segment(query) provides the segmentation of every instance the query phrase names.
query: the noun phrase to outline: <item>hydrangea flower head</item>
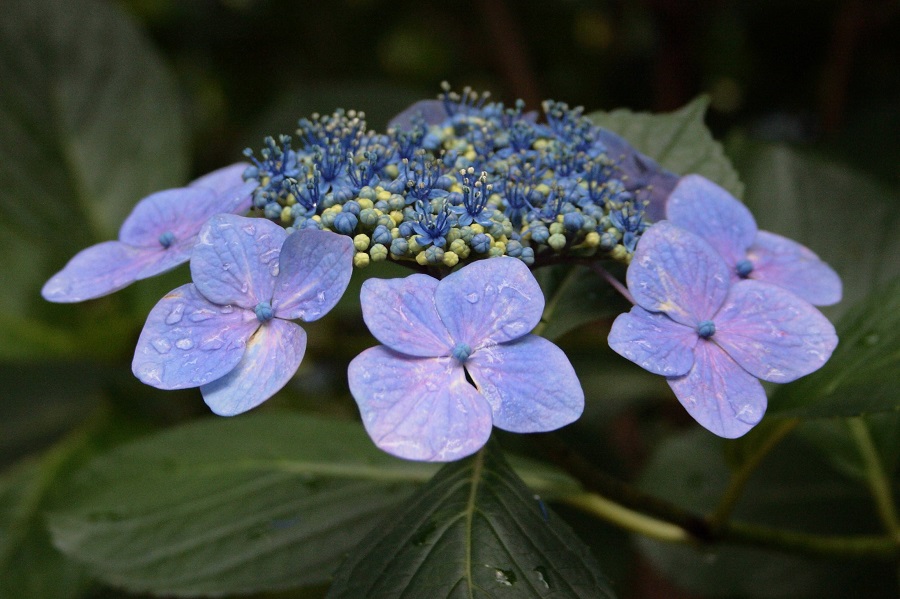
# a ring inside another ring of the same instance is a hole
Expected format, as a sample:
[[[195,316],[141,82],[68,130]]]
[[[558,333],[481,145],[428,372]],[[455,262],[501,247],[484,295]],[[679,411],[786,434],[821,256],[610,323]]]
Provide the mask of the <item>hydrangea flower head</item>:
[[[512,432],[536,432],[553,430],[577,420],[583,409],[584,395],[574,370],[563,352],[553,343],[528,333],[539,323],[544,307],[543,293],[528,269],[518,258],[498,257],[473,263],[440,280],[418,273],[402,279],[365,281],[361,295],[364,320],[381,345],[364,351],[349,366],[349,387],[359,406],[365,427],[379,448],[402,458],[427,461],[451,461],[470,455],[486,444],[493,426]]]
[[[759,379],[783,384],[815,371],[827,361],[838,341],[832,324],[810,304],[781,287],[755,280],[732,281],[728,265],[712,246],[698,236],[664,220],[651,227],[641,238],[625,279],[637,305],[615,320],[608,341],[613,350],[651,372],[665,376],[680,402],[699,423],[719,436],[731,438],[743,435],[762,418],[768,401]]]
[[[730,277],[735,281],[746,278],[768,282],[784,288],[815,305],[831,305],[840,301],[842,294],[841,280],[833,269],[805,246],[776,234],[759,230],[751,213],[743,204],[721,187],[699,175],[690,175],[682,178],[669,197],[666,210],[669,221],[702,237],[716,249],[725,260],[730,270]]]
[[[48,280],[42,290],[43,297],[51,302],[70,303],[97,298],[119,290],[134,282],[166,272],[189,260],[199,230],[211,216],[221,213],[241,213],[249,209],[252,193],[257,186],[257,181],[244,181],[242,176],[247,164],[240,163],[219,169],[196,180],[186,187],[171,189],[154,193],[140,201],[121,226],[118,240],[105,242],[86,248],[74,256],[63,269]]]
[[[163,389],[199,387],[207,404],[218,415],[233,415],[252,409],[282,388],[298,369],[306,349],[306,332],[292,320],[315,321],[332,309],[345,291],[352,272],[353,245],[349,238],[325,231],[306,229],[290,234],[270,221],[220,213],[201,229],[191,262],[192,283],[171,291],[153,308],[142,331],[132,365],[133,373],[144,383]]]

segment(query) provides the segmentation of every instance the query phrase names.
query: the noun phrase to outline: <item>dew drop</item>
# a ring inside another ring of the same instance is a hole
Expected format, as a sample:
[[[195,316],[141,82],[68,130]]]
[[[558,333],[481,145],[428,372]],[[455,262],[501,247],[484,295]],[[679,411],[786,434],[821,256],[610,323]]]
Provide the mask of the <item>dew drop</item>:
[[[229,263],[223,263],[222,267],[224,271],[226,271],[230,270],[231,266],[231,264]]]
[[[188,350],[192,348],[194,344],[190,338],[183,338],[175,342],[176,347],[182,350]]]
[[[191,313],[189,316],[189,320],[196,323],[202,322],[214,317],[216,313],[212,310],[206,309],[202,309]]]
[[[241,228],[247,235],[254,235],[256,231],[255,225],[247,225]]]
[[[168,353],[171,349],[171,344],[164,338],[158,338],[150,342],[154,348],[158,353],[163,354]]]
[[[249,289],[249,284],[246,282],[245,282],[241,285],[240,290],[240,292],[243,293],[247,293]]]
[[[324,291],[320,291],[317,295],[317,300],[320,304],[325,302],[326,298],[326,295]]]
[[[469,303],[474,304],[478,302],[479,298],[478,294],[473,292],[466,295],[466,298]]]
[[[226,306],[221,306],[220,310],[221,314],[229,314],[233,313],[234,309],[235,308],[231,305],[224,305]]]
[[[546,569],[542,566],[538,566],[533,570],[535,574],[538,581],[544,588],[549,589],[551,588],[550,577]]]
[[[503,586],[513,586],[516,581],[516,577],[515,573],[511,570],[506,570],[495,568],[494,571],[494,581]]]
[[[185,305],[183,304],[176,304],[172,309],[169,314],[165,319],[165,323],[168,325],[174,325],[181,321],[184,313]]]

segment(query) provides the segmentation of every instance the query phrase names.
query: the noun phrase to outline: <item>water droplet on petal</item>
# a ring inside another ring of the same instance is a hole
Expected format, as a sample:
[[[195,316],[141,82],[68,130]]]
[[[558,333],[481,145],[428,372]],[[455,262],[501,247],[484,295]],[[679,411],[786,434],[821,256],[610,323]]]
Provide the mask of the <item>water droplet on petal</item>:
[[[234,309],[235,308],[231,305],[224,305],[226,306],[221,306],[220,311],[223,314],[229,314],[233,313]]]
[[[164,338],[157,338],[150,343],[156,351],[162,354],[168,353],[171,349],[171,344]]]
[[[320,291],[317,295],[317,300],[320,304],[325,302],[326,298],[326,295],[324,291]]]
[[[213,310],[205,309],[201,309],[196,311],[189,314],[189,320],[196,323],[205,321],[215,316],[215,312]]]
[[[466,295],[466,298],[469,303],[474,304],[478,302],[479,298],[478,294],[473,292]]]
[[[181,321],[184,313],[185,305],[183,304],[176,304],[172,309],[169,314],[165,319],[165,323],[168,325],[174,325]]]
[[[546,569],[542,566],[537,566],[534,570],[536,577],[538,581],[544,588],[549,589],[551,588],[550,579],[549,575]]]
[[[242,229],[246,234],[250,235],[254,235],[256,231],[255,225],[249,225],[242,227]]]
[[[183,338],[175,342],[176,347],[182,350],[188,350],[192,348],[194,344],[190,338]]]
[[[224,271],[226,271],[230,270],[231,266],[231,264],[229,263],[223,263],[222,267]]]

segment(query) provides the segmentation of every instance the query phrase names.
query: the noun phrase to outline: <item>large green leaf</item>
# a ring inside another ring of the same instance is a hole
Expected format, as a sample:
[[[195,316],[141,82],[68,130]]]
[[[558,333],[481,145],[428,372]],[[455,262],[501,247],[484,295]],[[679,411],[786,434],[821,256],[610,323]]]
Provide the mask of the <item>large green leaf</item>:
[[[434,465],[398,460],[376,449],[360,425],[284,413],[202,421],[173,429],[120,448],[80,472],[64,507],[48,518],[55,543],[64,553],[88,566],[103,581],[132,590],[185,596],[236,593],[326,583],[344,556],[384,517],[385,511],[403,501],[437,470]],[[527,464],[522,467],[537,488],[553,496],[553,489],[572,489],[570,478]]]
[[[740,199],[743,192],[743,186],[729,159],[724,153],[722,145],[714,140],[703,122],[709,102],[707,97],[701,96],[678,110],[665,114],[636,113],[626,109],[620,109],[609,112],[596,112],[588,115],[595,124],[619,134],[641,152],[656,160],[665,168],[679,175],[694,173],[700,174],[717,183]]]
[[[30,347],[71,355],[79,346],[75,335],[60,322],[73,313],[45,305],[38,294],[42,283],[77,251],[101,239],[114,237],[122,220],[140,198],[155,190],[185,181],[187,147],[174,82],[147,39],[113,3],[97,0],[84,0],[75,5],[65,0],[8,0],[0,16],[0,150],[0,254],[0,353],[6,356],[27,355]]]
[[[734,546],[726,544],[696,548],[640,539],[639,548],[666,576],[682,587],[701,596],[762,599],[841,598],[847,597],[888,598],[896,595],[896,580],[890,564],[801,557],[763,549]],[[792,436],[768,455],[764,467],[751,478],[735,511],[735,519],[795,531],[826,534],[877,534],[881,531],[871,501],[864,486],[854,485],[834,471],[816,451]],[[715,507],[729,480],[729,471],[723,456],[721,441],[705,431],[694,430],[687,434],[669,439],[658,447],[640,481],[644,489],[694,512],[709,512]]]
[[[445,466],[407,505],[389,520],[390,524],[374,531],[340,568],[328,597],[332,599],[393,599],[399,597],[458,598],[533,598],[544,597],[597,599],[614,596],[588,549],[559,517],[546,509],[503,459],[496,447],[489,447],[468,459]]]
[[[869,297],[844,315],[837,327],[840,342],[828,363],[818,371],[781,388],[772,397],[770,412],[787,415],[807,417],[852,416],[876,412],[900,411],[900,392],[897,385],[900,372],[900,276],[893,282]]]

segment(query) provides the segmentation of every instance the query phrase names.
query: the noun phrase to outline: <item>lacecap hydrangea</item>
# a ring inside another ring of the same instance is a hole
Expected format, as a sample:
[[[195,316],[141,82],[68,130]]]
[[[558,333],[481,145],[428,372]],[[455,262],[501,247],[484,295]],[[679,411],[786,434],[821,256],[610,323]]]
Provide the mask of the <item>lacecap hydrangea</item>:
[[[364,321],[382,345],[362,352],[349,366],[349,387],[371,437],[383,450],[408,459],[440,461],[458,459],[483,447],[493,426],[514,432],[551,431],[576,420],[584,409],[584,393],[569,360],[557,346],[530,333],[544,313],[544,297],[531,271],[551,264],[619,262],[629,266],[627,280],[635,308],[615,322],[609,342],[617,352],[667,379],[678,397],[701,424],[723,437],[743,434],[763,416],[766,398],[756,378],[781,382],[810,372],[826,361],[836,342],[832,326],[808,301],[831,304],[840,298],[840,279],[809,250],[790,240],[759,231],[741,203],[700,176],[678,177],[563,102],[545,101],[542,113],[527,111],[520,100],[510,107],[467,89],[460,94],[446,87],[438,99],[418,102],[394,118],[384,134],[368,129],[364,113],[342,110],[301,119],[294,134],[265,138],[262,149],[245,151],[246,164],[225,169],[184,188],[147,197],[127,220],[119,239],[85,251],[45,285],[45,298],[62,303],[98,297],[190,259],[193,282],[176,289],[157,304],[144,327],[132,367],[142,382],[162,388],[198,387],[216,414],[234,415],[254,407],[278,391],[292,377],[304,354],[306,333],[293,321],[323,318],[345,291],[352,271],[385,260],[407,266],[417,274],[401,279],[365,281],[361,298]],[[751,307],[750,295],[780,312],[774,319]],[[715,292],[710,300],[689,286],[698,281]],[[774,344],[779,362],[767,365]],[[778,327],[775,339],[758,331]],[[820,273],[832,273],[817,287]]]

